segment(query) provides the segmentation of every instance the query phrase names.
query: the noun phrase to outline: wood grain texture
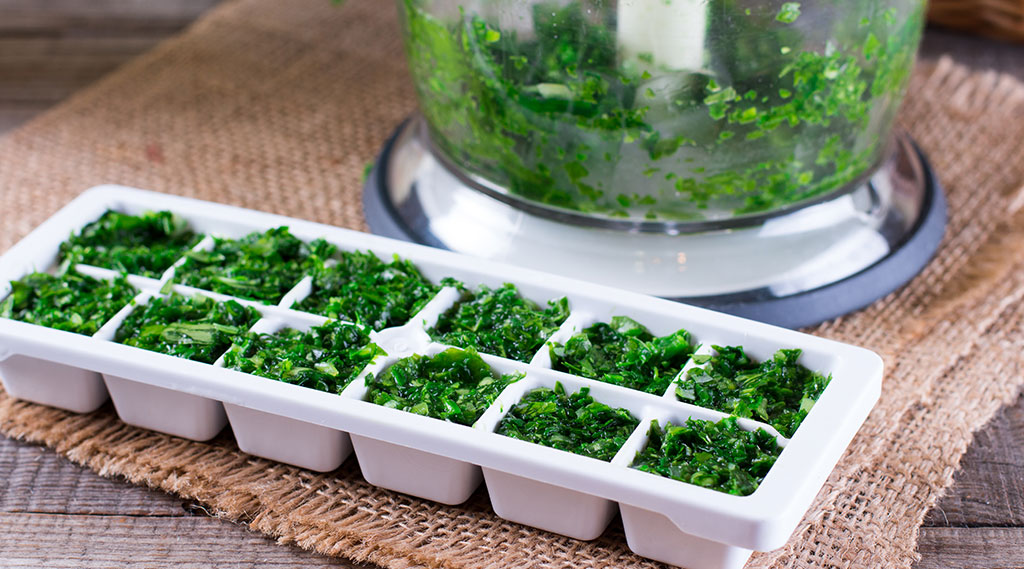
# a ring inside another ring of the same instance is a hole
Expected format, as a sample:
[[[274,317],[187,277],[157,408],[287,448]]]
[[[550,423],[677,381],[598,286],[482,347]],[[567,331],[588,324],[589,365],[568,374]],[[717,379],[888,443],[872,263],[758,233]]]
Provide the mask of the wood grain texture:
[[[278,545],[271,540],[237,525],[204,516],[161,518],[112,515],[0,514],[0,529],[5,535],[0,542],[0,557],[3,567],[10,569],[24,567],[73,568],[77,569],[117,567],[127,569],[160,567],[193,568],[223,567],[227,568],[320,567],[356,569],[360,566]]]
[[[916,569],[992,569],[1017,568],[1024,567],[1024,529],[1018,527],[1008,528],[925,528],[921,530],[918,547],[923,559],[916,564]]]
[[[91,0],[87,2],[76,0],[0,0],[0,133],[14,128],[185,27],[218,0]]]

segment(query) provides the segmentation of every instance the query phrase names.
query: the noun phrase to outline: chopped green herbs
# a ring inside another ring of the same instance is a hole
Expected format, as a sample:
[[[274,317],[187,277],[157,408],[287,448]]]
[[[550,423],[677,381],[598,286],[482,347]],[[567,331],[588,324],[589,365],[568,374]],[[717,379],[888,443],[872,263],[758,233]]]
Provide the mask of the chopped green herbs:
[[[314,272],[311,295],[293,305],[295,309],[369,326],[376,330],[406,324],[440,289],[423,277],[412,262],[401,259],[396,255],[390,263],[384,263],[373,252],[341,252],[337,265],[319,268]]]
[[[112,281],[99,280],[71,271],[57,276],[41,273],[32,273],[17,281],[11,281],[11,292],[0,304],[0,317],[7,318],[85,335],[92,335],[107,321],[131,301],[137,292],[122,276]]]
[[[150,212],[135,216],[108,210],[97,220],[85,226],[80,232],[61,244],[59,252],[59,261],[69,263],[82,263],[149,277],[158,277],[202,238],[192,231],[184,219],[168,211]]]
[[[716,422],[690,418],[682,425],[674,425],[667,421],[663,429],[656,420],[651,422],[647,446],[635,456],[632,468],[731,494],[743,496],[753,493],[763,480],[781,452],[774,437],[762,428],[751,432],[740,429],[734,416]]]
[[[653,394],[663,394],[694,351],[689,334],[685,329],[666,336],[656,338],[643,326],[632,319],[624,316],[614,316],[609,323],[597,323],[574,335],[564,344],[554,343],[549,346],[554,369]]]
[[[498,377],[475,351],[450,348],[434,356],[414,355],[400,360],[375,377],[369,375],[366,380],[368,400],[380,405],[469,426],[475,422],[508,384],[518,380],[522,376],[510,374]]]
[[[368,332],[362,327],[335,321],[331,321],[303,332],[288,328],[269,334],[249,334],[237,341],[235,346],[225,354],[224,361],[225,367],[322,391],[339,394],[361,371],[379,355],[386,355],[382,349],[370,341]]]
[[[333,254],[336,248],[322,239],[307,244],[291,234],[286,227],[278,227],[262,233],[255,232],[240,239],[216,239],[211,250],[189,252],[185,263],[176,270],[175,281],[183,284],[245,299],[257,300],[266,303],[277,303],[306,274],[318,268],[326,258]]]
[[[533,2],[520,14],[530,29],[507,25],[488,10],[472,6],[446,12],[423,0],[404,0],[400,3],[408,58],[421,107],[438,148],[471,176],[480,176],[508,190],[510,194],[551,208],[572,210],[590,216],[616,219],[686,221],[770,211],[836,191],[876,166],[909,76],[924,20],[925,2],[918,0],[904,2],[887,18],[887,2],[849,2],[821,11],[831,27],[823,37],[803,26],[800,2],[782,2],[777,10],[752,10],[732,0],[694,8],[707,18],[707,40],[700,67],[680,68],[649,53],[628,58],[620,49],[625,31],[615,27],[615,3],[572,1]],[[671,180],[645,174],[654,171],[672,175]]]
[[[176,294],[166,297],[154,297],[146,305],[136,308],[121,325],[114,336],[116,342],[144,349],[211,364],[230,346],[235,339],[243,335],[259,317],[259,312],[235,301],[219,302],[200,295],[189,297]]]
[[[781,7],[776,17],[777,21],[785,23],[793,23],[798,19],[801,13],[800,8],[800,3],[794,2],[786,2]]]
[[[614,408],[594,400],[589,394],[589,388],[583,388],[569,396],[560,382],[553,388],[541,388],[528,392],[508,413],[499,424],[495,432],[499,434],[609,462],[622,446],[640,422],[626,409]]]
[[[685,378],[678,379],[676,393],[680,400],[700,406],[768,423],[784,436],[791,438],[832,378],[810,370],[798,363],[802,351],[797,349],[783,349],[775,353],[771,359],[759,363],[750,358],[741,347],[727,347],[713,346],[716,352],[714,356],[694,356],[694,361],[702,366],[690,369]]]
[[[483,285],[474,293],[467,293],[461,301],[439,318],[434,328],[429,331],[435,341],[465,348],[474,348],[482,352],[525,362],[529,361],[547,338],[554,333],[569,314],[568,300],[564,297],[548,302],[548,308],[542,309],[530,300],[522,298],[514,285],[507,283],[495,290]]]

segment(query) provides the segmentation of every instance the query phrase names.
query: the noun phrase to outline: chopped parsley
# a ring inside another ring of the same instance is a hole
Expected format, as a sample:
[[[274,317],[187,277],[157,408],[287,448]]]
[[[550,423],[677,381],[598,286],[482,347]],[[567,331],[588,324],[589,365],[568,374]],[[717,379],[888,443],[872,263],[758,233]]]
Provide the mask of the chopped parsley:
[[[137,292],[122,276],[111,281],[99,280],[70,270],[58,276],[42,273],[32,273],[17,281],[12,281],[10,294],[0,303],[0,317],[6,318],[85,335],[92,335],[106,322],[131,301]]]
[[[81,263],[148,277],[158,277],[188,250],[198,243],[202,236],[195,234],[184,219],[168,211],[150,212],[135,216],[109,210],[97,220],[88,224],[77,234],[73,235],[59,247],[59,261],[67,263]]]
[[[314,273],[311,294],[303,300],[294,304],[292,308],[332,318],[369,326],[375,330],[406,324],[440,289],[422,276],[413,263],[395,256],[390,263],[385,263],[371,252],[343,251],[336,265],[317,268]]]
[[[745,496],[754,493],[782,451],[775,438],[765,430],[745,431],[738,427],[735,416],[716,422],[690,418],[682,426],[666,422],[663,429],[656,420],[651,422],[647,446],[637,454],[631,467],[640,470],[734,495]]]
[[[795,25],[802,17],[800,2],[782,2],[777,10],[752,11],[736,2],[718,2],[706,10],[709,45],[702,69],[676,69],[646,53],[634,59],[622,56],[612,7],[581,1],[531,3],[532,14],[523,14],[531,29],[506,28],[493,13],[470,7],[442,17],[429,1],[401,1],[409,67],[434,141],[447,157],[468,172],[508,189],[509,194],[552,208],[612,219],[687,221],[771,211],[840,189],[876,166],[908,79],[923,25],[924,3],[907,4],[895,17],[875,3],[852,3],[848,21],[837,22],[828,42]],[[858,16],[867,16],[868,25],[860,26]]]
[[[236,301],[218,302],[200,295],[188,297],[176,293],[166,297],[154,297],[146,305],[135,308],[114,334],[116,342],[144,349],[211,364],[238,338],[242,336],[260,316],[257,311]]]
[[[528,392],[508,413],[498,425],[496,432],[502,435],[605,461],[612,459],[640,422],[626,409],[614,408],[593,399],[589,394],[589,388],[583,387],[577,392],[567,396],[562,383],[556,383],[554,388],[541,388]]]
[[[658,395],[663,394],[694,351],[694,347],[690,342],[690,334],[682,329],[664,337],[655,337],[643,326],[629,317],[615,315],[609,323],[599,322],[572,336],[565,344],[555,343],[550,345],[552,367],[557,370]]]
[[[240,298],[255,300],[270,304],[277,302],[308,273],[315,269],[337,249],[322,239],[307,244],[290,233],[287,227],[278,227],[262,233],[254,232],[240,239],[216,239],[211,250],[189,252],[185,263],[176,270],[175,281],[186,285]]]
[[[464,348],[474,348],[481,352],[499,356],[523,362],[529,361],[546,340],[554,333],[569,314],[568,300],[564,297],[548,301],[548,308],[541,309],[536,303],[521,297],[515,285],[507,283],[496,290],[483,285],[475,292],[464,292],[463,299],[441,316],[433,329],[428,332],[435,341]]]
[[[470,426],[477,421],[487,408],[508,384],[518,380],[521,375],[510,374],[498,377],[475,351],[450,348],[434,356],[415,355],[401,359],[376,376],[367,376],[367,400],[383,406]]]
[[[302,333],[289,327],[272,334],[258,334],[250,333],[236,342],[234,347],[226,353],[224,359],[225,367],[256,375],[322,391],[339,394],[361,371],[379,355],[386,355],[382,349],[371,342],[367,331],[362,327],[336,321],[331,321]]]
[[[802,351],[797,349],[785,349],[777,351],[772,358],[760,363],[750,358],[741,347],[714,347],[716,355],[694,356],[694,361],[701,366],[690,369],[684,378],[677,380],[676,394],[681,401],[770,424],[785,437],[791,438],[831,379],[831,375],[826,376],[808,369],[798,363]]]

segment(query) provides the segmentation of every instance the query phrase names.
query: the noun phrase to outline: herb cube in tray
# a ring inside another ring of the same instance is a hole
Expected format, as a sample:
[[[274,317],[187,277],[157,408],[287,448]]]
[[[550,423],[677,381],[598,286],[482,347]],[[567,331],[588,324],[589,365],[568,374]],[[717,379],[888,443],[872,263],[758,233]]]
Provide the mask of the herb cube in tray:
[[[85,335],[92,335],[106,322],[133,299],[137,291],[122,277],[109,281],[96,279],[71,271],[57,276],[41,273],[33,273],[11,284],[11,292],[0,304],[0,317],[12,319]]]
[[[654,337],[645,327],[628,317],[615,315],[609,323],[599,322],[574,335],[564,344],[555,343],[550,346],[552,365],[554,369],[653,394],[663,394],[694,351],[688,331],[682,329],[664,337]]]
[[[310,296],[293,305],[294,309],[368,326],[378,331],[382,329],[406,324],[437,292],[439,287],[429,282],[410,261],[401,259],[396,255],[390,263],[384,263],[373,252],[341,252],[337,264],[318,268],[314,274]]]
[[[712,355],[694,356],[694,362],[702,366],[690,369],[684,378],[677,380],[676,394],[681,401],[743,417],[750,418],[770,424],[786,438],[791,438],[832,378],[810,370],[798,363],[802,350],[786,349],[777,351],[771,359],[759,363],[748,356],[741,347],[727,347],[713,346],[717,354]]]
[[[553,388],[541,388],[528,392],[508,413],[499,424],[495,432],[499,434],[605,461],[612,459],[640,422],[626,409],[614,408],[594,400],[589,394],[589,388],[583,388],[568,396],[560,382]]]
[[[464,348],[474,348],[481,352],[524,362],[528,362],[543,344],[558,328],[569,314],[568,300],[564,297],[548,302],[548,308],[542,309],[530,300],[522,298],[514,285],[507,283],[495,290],[482,285],[475,293],[466,293],[464,298],[439,318],[430,334],[435,341]]]
[[[245,334],[260,316],[256,310],[235,301],[219,302],[200,295],[190,297],[176,294],[165,297],[154,297],[145,305],[135,308],[116,331],[115,342],[192,360],[211,364],[230,347],[235,339]]]
[[[414,355],[400,360],[376,376],[367,376],[367,399],[377,404],[470,426],[479,418],[505,387],[522,376],[511,374],[498,377],[475,351],[450,348],[433,356]]]
[[[336,321],[331,321],[303,332],[288,327],[272,334],[261,334],[249,333],[224,355],[224,367],[260,376],[327,392],[339,394],[377,355],[386,355],[382,349],[371,342],[366,328]]]
[[[290,233],[286,227],[278,227],[262,233],[255,232],[240,239],[215,239],[212,249],[208,251],[193,251],[188,253],[186,262],[176,270],[175,281],[183,284],[232,296],[269,303],[276,303],[308,273],[320,266],[325,259],[334,253],[335,247],[321,239],[306,243]]]
[[[138,216],[134,216],[114,211],[108,211],[97,220],[89,224],[62,244],[59,251],[60,262],[87,264],[138,275],[156,278],[201,240],[201,236],[194,233],[184,219],[168,211],[148,212]]]
[[[657,421],[652,421],[646,447],[636,455],[632,467],[641,470],[734,495],[748,495],[754,492],[775,462],[781,452],[775,437],[763,429],[745,431],[739,428],[735,417],[729,417],[716,422],[690,418],[682,425],[674,425],[667,421],[663,429]]]

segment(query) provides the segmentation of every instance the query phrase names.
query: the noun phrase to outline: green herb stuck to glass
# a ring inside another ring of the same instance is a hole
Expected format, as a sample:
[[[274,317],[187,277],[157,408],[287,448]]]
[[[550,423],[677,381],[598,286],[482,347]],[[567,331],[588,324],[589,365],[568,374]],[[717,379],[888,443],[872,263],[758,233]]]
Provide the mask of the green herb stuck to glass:
[[[703,2],[612,2],[496,0],[484,3],[445,3],[426,0],[400,0],[407,57],[432,140],[450,162],[502,192],[540,206],[601,218],[673,222],[728,218],[780,210],[840,190],[863,176],[879,163],[910,72],[923,25],[924,0],[868,0],[860,2],[749,2],[742,0]]]

